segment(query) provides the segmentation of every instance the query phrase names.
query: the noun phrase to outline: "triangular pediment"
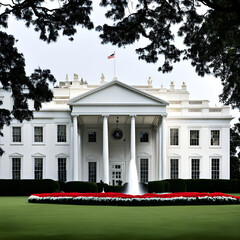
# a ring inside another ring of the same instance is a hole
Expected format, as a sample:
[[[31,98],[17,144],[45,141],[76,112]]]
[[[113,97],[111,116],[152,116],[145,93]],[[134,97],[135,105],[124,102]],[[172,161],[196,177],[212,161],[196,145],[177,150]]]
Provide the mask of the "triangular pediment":
[[[190,157],[195,158],[193,157],[199,158],[203,157],[197,153],[193,153],[193,155],[192,153]]]
[[[114,104],[119,105],[117,104],[126,105],[158,105],[165,106],[169,104],[165,101],[146,93],[139,90],[121,82],[117,81],[113,81],[90,91],[86,93],[80,95],[68,101],[68,105],[86,105],[90,104],[97,105],[101,104],[102,105]]]
[[[38,152],[34,154],[33,153],[32,157],[44,157],[46,156]]]
[[[14,153],[10,155],[10,157],[15,158],[19,158],[23,157],[23,155],[19,153]]]

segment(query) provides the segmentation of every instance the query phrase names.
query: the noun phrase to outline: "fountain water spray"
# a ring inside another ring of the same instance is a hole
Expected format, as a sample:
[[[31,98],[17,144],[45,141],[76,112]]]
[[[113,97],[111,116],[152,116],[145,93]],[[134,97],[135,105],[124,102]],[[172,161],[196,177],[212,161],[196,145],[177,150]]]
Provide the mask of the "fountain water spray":
[[[127,193],[133,195],[139,195],[143,193],[140,191],[140,187],[139,185],[137,172],[136,163],[134,159],[132,159],[130,160],[129,171],[129,181],[128,186]]]

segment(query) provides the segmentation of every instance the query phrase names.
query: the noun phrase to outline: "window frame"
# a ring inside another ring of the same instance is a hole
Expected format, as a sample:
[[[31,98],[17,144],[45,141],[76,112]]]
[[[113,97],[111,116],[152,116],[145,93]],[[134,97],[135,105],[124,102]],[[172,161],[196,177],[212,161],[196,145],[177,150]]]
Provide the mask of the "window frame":
[[[180,128],[178,127],[170,127],[169,130],[169,146],[172,147],[180,147]],[[170,144],[172,143],[171,134],[171,130],[177,130],[178,135],[177,136],[177,144]]]
[[[147,157],[140,157],[139,160],[139,182],[144,183],[148,183],[149,179],[149,169],[150,171],[149,167],[150,159]],[[141,169],[142,165],[141,166],[142,161],[140,160],[147,160],[147,164],[146,167],[147,165],[147,170],[144,171],[147,171],[147,181],[142,181],[142,167]]]
[[[212,148],[216,148],[214,147],[218,148],[221,147],[221,138],[222,140],[221,133],[221,129],[210,129],[210,147]],[[218,131],[219,132],[219,136],[217,137],[219,137],[218,142],[218,144],[212,144],[212,132],[214,131]]]
[[[200,130],[198,129],[189,129],[189,146],[192,147],[200,147]],[[198,132],[198,138],[194,139],[191,139],[191,132],[193,132],[194,131]],[[193,144],[192,145],[191,140],[193,140],[197,141],[198,144]]]
[[[33,156],[34,163],[33,161],[34,165],[34,179],[39,180],[44,179],[44,158],[41,156],[35,156],[34,158]],[[36,159],[41,159],[42,160],[42,164],[41,168],[43,169],[39,170],[36,170]],[[41,176],[43,177],[39,178],[36,178],[36,173],[37,171],[41,171]]]
[[[60,181],[64,181],[64,182],[68,181],[68,165],[67,167],[68,162],[68,158],[65,156],[57,156],[57,180]],[[61,179],[60,179],[59,175],[60,177],[59,164],[59,160],[61,159],[65,159],[65,180]]]
[[[222,173],[221,168],[221,157],[217,156],[214,156],[210,158],[210,179],[221,179],[221,171]],[[213,170],[213,160],[218,160],[218,178],[213,178],[213,171],[217,171],[215,170]]]
[[[200,179],[201,177],[201,170],[200,172],[201,166],[201,158],[199,157],[193,157],[190,159],[191,163],[190,161],[191,167],[191,179]],[[193,171],[193,160],[198,160],[198,171],[196,170]],[[193,173],[198,174],[198,178],[196,177],[193,178]]]
[[[56,126],[56,144],[59,145],[64,145],[68,144],[68,135],[69,137],[68,130],[68,124],[66,123],[57,123]],[[65,141],[59,141],[59,137],[60,137],[58,134],[58,129],[59,129],[58,127],[60,126],[65,126]]]
[[[89,161],[87,162],[88,172],[88,182],[95,182],[96,184],[97,181],[97,163],[98,165],[97,161],[96,161],[92,160],[94,161]],[[95,179],[96,181],[90,181],[90,168],[89,168],[91,163],[95,163]]]
[[[18,124],[12,124],[11,129],[11,134],[10,138],[11,138],[10,144],[13,145],[23,145],[23,126]],[[21,137],[21,141],[17,142],[13,141],[13,133],[14,129],[13,131],[14,128],[20,128]]]
[[[91,144],[93,143],[97,143],[97,131],[95,130],[88,130],[87,133],[87,142]],[[90,133],[95,133],[95,141],[90,141]]]
[[[22,157],[18,156],[11,156],[11,179],[17,180],[21,180],[22,178]],[[13,171],[14,164],[13,163],[13,159],[19,159],[20,161],[20,170],[18,170],[19,172],[19,176],[21,177],[17,178],[14,178],[14,171],[13,173],[14,169]]]
[[[45,145],[45,124],[33,124],[32,127],[32,145]],[[40,142],[36,142],[35,139],[35,127],[41,127],[42,129],[42,140],[44,141]]]
[[[169,177],[171,179],[179,179],[180,177],[180,159],[176,157],[171,157],[169,162],[170,166],[169,168],[170,172]],[[177,160],[177,178],[172,178],[172,160]]]
[[[149,131],[140,131],[139,134],[139,142],[142,143],[149,143],[150,141],[150,136]],[[147,141],[144,140],[146,140],[144,136],[146,133],[147,135]],[[144,141],[141,141],[142,138]],[[143,135],[142,137],[141,139],[141,135]]]

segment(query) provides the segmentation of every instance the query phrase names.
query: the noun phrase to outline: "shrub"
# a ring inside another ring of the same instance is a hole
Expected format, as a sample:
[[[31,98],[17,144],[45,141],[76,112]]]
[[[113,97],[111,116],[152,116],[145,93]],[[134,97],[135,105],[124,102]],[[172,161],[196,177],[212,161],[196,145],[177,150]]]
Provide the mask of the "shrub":
[[[114,186],[110,186],[106,185],[108,186],[104,187],[104,191],[107,192],[112,192],[121,193],[125,192],[125,187],[123,186],[117,186],[119,185]]]
[[[78,192],[82,193],[93,192],[98,192],[98,188],[96,183],[90,182],[74,181],[70,181],[72,182],[66,182],[63,187],[63,191],[66,192]]]
[[[156,181],[148,182],[148,192],[151,193],[156,192],[154,193],[171,192],[186,192],[187,190],[187,186],[185,182],[185,180],[181,179],[166,179],[168,180]]]
[[[187,191],[187,187],[186,183],[184,179],[166,179],[168,180],[163,180],[163,182],[167,182],[169,185],[168,189],[165,188],[165,191],[168,192],[185,192]]]
[[[63,181],[57,181],[60,187],[60,192],[65,191],[63,190],[64,188],[65,182]]]
[[[59,186],[58,182],[55,181],[50,179],[37,180],[29,179],[17,180],[8,179],[4,180],[0,180],[0,196],[27,196],[33,194],[40,193],[44,193],[59,192],[60,187]]]
[[[105,190],[108,185],[109,184],[98,182],[100,183],[95,183],[97,184],[98,192],[99,193],[100,193],[104,190],[105,192]]]
[[[168,182],[160,181],[150,181],[152,182],[148,182],[148,192],[151,193],[160,193],[165,192],[165,184]]]
[[[187,185],[187,188],[188,192],[214,192],[233,193],[239,193],[240,191],[240,181],[238,180],[234,180],[214,179],[187,179],[189,180],[185,180]]]

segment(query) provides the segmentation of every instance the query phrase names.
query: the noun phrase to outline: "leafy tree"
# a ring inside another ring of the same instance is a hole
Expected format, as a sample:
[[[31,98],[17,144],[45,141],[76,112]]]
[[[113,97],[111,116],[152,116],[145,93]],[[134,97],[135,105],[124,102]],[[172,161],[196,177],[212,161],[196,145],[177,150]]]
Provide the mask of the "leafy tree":
[[[177,1],[173,0],[138,0],[136,6],[133,10],[127,11],[129,1],[125,0],[102,0],[101,5],[105,7],[110,7],[105,16],[110,18],[114,21],[113,25],[108,25],[98,26],[97,30],[101,31],[100,37],[103,43],[111,43],[120,47],[136,42],[142,37],[148,39],[148,44],[144,47],[136,49],[136,53],[139,54],[139,58],[149,63],[156,63],[162,55],[164,59],[160,59],[163,64],[157,69],[163,73],[170,72],[173,68],[173,63],[178,62],[183,59],[190,59],[192,65],[200,76],[207,74],[211,74],[221,79],[223,86],[223,92],[220,96],[220,100],[225,104],[229,104],[234,108],[240,108],[240,0],[181,0]],[[180,49],[174,42],[176,34],[183,39],[184,48]]]
[[[12,119],[15,118],[21,122],[24,120],[29,120],[33,118],[33,111],[29,107],[29,100],[34,101],[34,110],[40,110],[43,102],[48,102],[52,100],[53,94],[49,87],[49,83],[54,83],[56,80],[49,70],[36,69],[30,76],[27,76],[25,70],[25,60],[23,54],[19,53],[17,49],[14,45],[16,41],[13,36],[1,31],[0,32],[0,82],[4,90],[11,91],[13,101],[13,105],[12,109],[0,109],[0,135],[3,136],[2,130],[5,125],[9,125]],[[13,0],[11,1],[0,1],[0,28],[3,30],[8,27],[8,19],[9,15],[15,16],[17,20],[23,20],[28,28],[32,24],[35,30],[40,32],[40,39],[49,42],[56,41],[60,31],[65,35],[69,36],[71,41],[72,40],[71,36],[75,34],[76,30],[75,25],[81,25],[89,29],[93,29],[93,25],[90,20],[89,15],[92,9],[91,6],[91,1],[56,1],[60,4],[61,2],[63,4],[57,8],[48,8],[44,5],[46,1],[42,0],[35,1],[29,0]],[[0,147],[0,155],[3,155],[3,151]],[[3,101],[0,101],[0,105],[2,105]]]
[[[240,0],[136,0],[136,5],[132,4],[133,0],[101,0],[100,5],[106,9],[106,18],[112,19],[113,25],[96,26],[96,30],[100,31],[100,36],[103,44],[110,43],[119,47],[134,43],[141,38],[148,39],[148,44],[141,48],[136,49],[139,58],[149,63],[156,63],[162,55],[164,63],[157,69],[164,73],[172,71],[174,63],[184,60],[190,60],[197,73],[201,76],[212,74],[216,77],[220,78],[224,87],[219,99],[225,104],[229,104],[234,108],[240,108]],[[18,20],[24,21],[27,27],[32,26],[40,35],[40,39],[49,43],[56,41],[60,33],[67,36],[73,41],[73,36],[77,31],[77,26],[79,25],[90,30],[95,28],[90,18],[92,7],[92,0],[18,0],[0,1],[0,26],[2,30],[8,27],[8,18],[11,14]],[[0,80],[5,90],[12,90],[12,96],[14,100],[14,105],[12,110],[0,109],[0,131],[4,124],[9,124],[13,116],[20,121],[32,119],[32,112],[28,107],[27,100],[33,100],[35,109],[40,109],[42,102],[51,101],[52,95],[48,88],[48,83],[56,81],[49,70],[37,69],[29,78],[25,73],[24,57],[17,50],[14,46],[15,38],[1,31],[0,56],[2,64],[0,71]],[[174,41],[176,35],[183,38],[184,48],[178,47]],[[24,92],[25,87],[28,91]]]
[[[233,179],[239,179],[240,181],[240,154],[239,150],[240,144],[240,123],[236,123],[230,130],[230,178]]]

